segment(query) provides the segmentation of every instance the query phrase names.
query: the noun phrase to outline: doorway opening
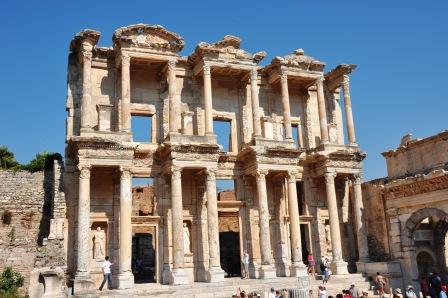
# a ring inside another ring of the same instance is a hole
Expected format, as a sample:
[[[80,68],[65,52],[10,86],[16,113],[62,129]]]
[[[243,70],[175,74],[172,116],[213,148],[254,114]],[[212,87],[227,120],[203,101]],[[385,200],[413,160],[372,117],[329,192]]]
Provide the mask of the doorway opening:
[[[132,239],[132,269],[134,276],[135,283],[152,283],[156,282],[156,273],[155,246],[154,235],[151,233],[135,233]]]
[[[423,277],[427,277],[431,275],[430,274],[434,269],[434,262],[433,258],[428,252],[422,251],[417,255],[417,266],[419,274],[419,278]]]
[[[232,231],[225,232],[219,232],[220,248],[220,255],[221,267],[226,273],[228,277],[241,277],[241,263],[240,250],[239,233]]]

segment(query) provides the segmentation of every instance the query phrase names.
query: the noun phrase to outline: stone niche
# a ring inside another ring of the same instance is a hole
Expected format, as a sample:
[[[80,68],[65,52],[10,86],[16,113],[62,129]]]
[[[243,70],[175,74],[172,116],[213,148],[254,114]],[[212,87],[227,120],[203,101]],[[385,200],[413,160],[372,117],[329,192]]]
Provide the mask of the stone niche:
[[[107,222],[93,222],[91,229],[91,242],[92,240],[91,249],[91,253],[92,265],[97,268],[100,268],[102,263],[104,259],[108,254],[107,248],[108,246],[107,231],[108,229]]]

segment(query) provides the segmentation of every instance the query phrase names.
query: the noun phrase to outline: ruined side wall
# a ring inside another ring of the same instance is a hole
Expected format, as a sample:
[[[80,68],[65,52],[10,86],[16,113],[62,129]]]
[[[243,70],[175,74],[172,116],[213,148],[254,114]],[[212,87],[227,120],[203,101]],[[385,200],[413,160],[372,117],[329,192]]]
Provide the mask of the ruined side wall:
[[[366,222],[370,260],[378,262],[390,260],[390,253],[388,237],[389,237],[388,233],[389,229],[385,212],[385,206],[383,202],[383,186],[385,182],[384,179],[379,179],[371,181],[362,184],[362,188],[364,208],[364,218]]]
[[[25,171],[0,171],[0,214],[3,215],[6,211],[11,213],[11,223],[0,221],[0,272],[7,266],[11,266],[25,277],[25,284],[29,284],[31,271],[36,267],[40,267],[57,265],[64,266],[64,256],[63,233],[59,233],[59,239],[48,240],[47,238],[50,234],[50,227],[55,218],[65,218],[65,201],[61,186],[60,166],[56,164],[54,169],[32,173]],[[59,228],[63,231],[63,222]]]

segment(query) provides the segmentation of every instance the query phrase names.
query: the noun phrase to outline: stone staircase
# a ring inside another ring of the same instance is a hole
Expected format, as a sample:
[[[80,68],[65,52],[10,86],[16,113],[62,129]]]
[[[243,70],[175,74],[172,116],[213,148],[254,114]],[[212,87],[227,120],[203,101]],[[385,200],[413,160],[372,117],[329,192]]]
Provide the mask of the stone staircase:
[[[145,297],[166,298],[170,297],[189,298],[200,298],[204,297],[229,298],[240,288],[248,293],[255,291],[262,294],[262,297],[267,297],[268,292],[271,287],[278,289],[307,288],[313,291],[313,298],[317,296],[317,287],[323,283],[320,275],[315,278],[307,279],[301,279],[290,277],[283,277],[272,279],[254,279],[226,278],[224,282],[210,284],[203,282],[196,282],[192,284],[175,286],[156,284],[136,284],[133,290],[115,290],[98,292],[99,297]],[[342,290],[348,288],[353,281],[360,291],[370,289],[370,283],[360,274],[343,275],[333,276],[326,285],[328,295],[334,296]],[[373,296],[373,292],[369,290],[369,296]],[[307,295],[303,298],[308,298]]]

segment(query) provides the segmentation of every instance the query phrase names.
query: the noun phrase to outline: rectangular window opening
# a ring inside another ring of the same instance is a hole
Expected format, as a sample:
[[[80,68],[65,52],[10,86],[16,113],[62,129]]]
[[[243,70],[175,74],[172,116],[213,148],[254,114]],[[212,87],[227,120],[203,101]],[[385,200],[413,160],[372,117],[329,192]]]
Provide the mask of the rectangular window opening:
[[[301,147],[300,144],[301,146],[299,139],[300,141],[299,132],[299,128],[298,124],[293,124],[292,127],[292,135],[294,143],[296,148],[300,148]]]
[[[228,120],[223,120],[219,119],[213,121],[213,127],[214,131],[217,136],[217,140],[218,144],[222,146],[224,151],[227,152],[231,151],[231,122]]]
[[[152,116],[150,115],[136,115],[132,114],[131,117],[131,124],[133,136],[133,141],[136,142],[140,142],[151,143],[153,142],[152,137]]]

